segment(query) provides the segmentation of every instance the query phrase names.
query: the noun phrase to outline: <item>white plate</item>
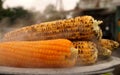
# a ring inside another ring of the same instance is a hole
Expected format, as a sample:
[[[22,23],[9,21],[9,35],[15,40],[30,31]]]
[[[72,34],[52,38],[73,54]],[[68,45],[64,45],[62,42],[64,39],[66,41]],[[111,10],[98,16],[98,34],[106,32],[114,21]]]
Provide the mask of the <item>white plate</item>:
[[[58,68],[20,68],[10,67],[0,66],[0,74],[23,74],[21,75],[26,74],[31,75],[29,74],[34,75],[32,74],[36,75],[34,74],[39,75],[37,74],[41,75],[45,74],[46,75],[67,75],[68,74],[72,75],[75,74],[73,75],[78,74],[89,74],[90,72],[90,75],[93,71],[93,73],[99,71],[104,71],[108,69],[108,68],[114,68],[112,67],[116,66],[120,64],[120,58],[116,57],[111,57],[111,59],[103,60],[102,60],[97,63],[93,65],[87,66],[77,66],[70,68],[60,68],[62,69]],[[114,69],[110,69],[112,70]]]

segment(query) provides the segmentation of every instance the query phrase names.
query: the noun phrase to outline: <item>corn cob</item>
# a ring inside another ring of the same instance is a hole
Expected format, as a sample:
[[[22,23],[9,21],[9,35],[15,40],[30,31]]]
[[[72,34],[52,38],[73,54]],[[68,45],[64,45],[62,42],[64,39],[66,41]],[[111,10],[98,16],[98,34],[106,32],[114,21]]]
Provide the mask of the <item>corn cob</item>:
[[[106,39],[102,39],[101,38],[100,43],[101,46],[106,48],[110,50],[115,50],[113,49],[118,48],[119,44],[118,42],[112,40]]]
[[[80,16],[82,17],[77,17],[63,20],[59,20],[55,21],[42,23],[30,26],[25,27],[9,32],[4,35],[3,41],[14,41],[23,40],[27,41],[38,40],[55,39],[63,38],[71,40],[79,39],[80,40],[90,40],[94,38],[99,39],[102,37],[102,32],[98,25],[102,23],[102,21],[98,21],[93,18],[94,17],[88,16]]]
[[[101,46],[102,47],[98,47],[98,55],[101,59],[102,58],[110,57],[112,53],[112,51],[106,48]]]
[[[78,64],[81,65],[87,65],[94,64],[97,60],[98,55],[98,51],[96,47],[96,44],[92,42],[88,41],[75,41],[77,42],[74,41],[73,43],[74,47],[78,49]]]
[[[64,39],[57,39],[55,40],[38,41],[20,41],[8,42],[4,42],[0,43],[0,65],[5,66],[22,67],[36,67],[34,68],[41,67],[70,67],[74,66],[77,56],[78,52],[78,50],[74,48],[72,42],[68,40]]]
[[[109,46],[107,47],[111,46],[109,44],[105,44],[107,45],[105,46],[100,45],[104,42],[98,41],[94,42],[94,43],[91,41],[92,42],[91,44],[88,40],[88,42],[85,43],[89,45],[92,46],[90,45],[93,43],[92,47],[94,47],[93,49],[95,50],[94,48],[96,48],[97,48],[98,52],[98,56],[101,57],[110,57],[112,53],[112,51],[111,51],[106,47]],[[75,47],[79,46],[80,44],[77,42],[85,42],[83,41],[74,41],[73,43]],[[102,40],[101,38],[100,40]],[[78,49],[80,49],[79,47]],[[83,45],[84,45],[84,44],[83,43]],[[97,45],[94,45],[95,44]],[[91,50],[92,50],[92,49],[91,49]]]
[[[98,43],[98,46],[97,46],[99,53],[98,51],[99,57],[105,58],[108,57],[110,57],[112,53],[112,50],[115,50],[113,49],[118,48],[119,44],[118,42],[112,40],[106,39],[100,39]]]

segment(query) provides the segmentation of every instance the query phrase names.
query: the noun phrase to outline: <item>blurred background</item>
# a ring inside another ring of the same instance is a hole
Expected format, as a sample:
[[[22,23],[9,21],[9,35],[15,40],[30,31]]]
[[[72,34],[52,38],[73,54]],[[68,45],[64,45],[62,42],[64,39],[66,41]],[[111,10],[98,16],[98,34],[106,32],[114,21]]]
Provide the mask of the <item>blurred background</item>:
[[[103,20],[103,24],[99,26],[102,28],[103,34],[103,38],[112,39],[112,40],[116,40],[120,41],[120,21],[120,1],[118,0],[48,0],[50,1],[46,0],[0,0],[0,36],[1,38],[3,34],[7,32],[21,27],[38,23],[50,21],[61,19],[64,19],[78,16],[85,15],[90,15],[94,17],[94,18],[99,20]]]

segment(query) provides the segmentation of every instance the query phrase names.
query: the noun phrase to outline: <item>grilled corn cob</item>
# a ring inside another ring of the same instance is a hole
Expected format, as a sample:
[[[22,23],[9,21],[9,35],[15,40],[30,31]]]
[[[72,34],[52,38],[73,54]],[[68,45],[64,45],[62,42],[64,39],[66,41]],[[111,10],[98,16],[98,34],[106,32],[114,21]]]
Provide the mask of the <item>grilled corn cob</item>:
[[[102,32],[98,25],[102,23],[102,21],[98,21],[93,18],[94,17],[88,16],[80,16],[82,17],[77,17],[63,20],[59,20],[55,21],[42,23],[30,26],[25,27],[9,32],[4,35],[3,41],[14,41],[23,40],[28,41],[35,40],[39,40],[54,39],[63,38],[71,40],[79,39],[80,40],[90,40],[94,38],[99,39],[102,37]]]
[[[113,49],[118,48],[119,44],[118,42],[112,40],[106,39],[102,39],[101,38],[100,43],[101,46],[106,48],[110,50],[115,50]]]
[[[112,51],[104,47],[98,47],[98,54],[100,58],[102,57],[103,58],[110,57],[112,53]]]
[[[93,47],[93,49],[94,51],[96,47],[97,48],[99,57],[110,57],[112,53],[113,52],[106,47],[110,47],[108,46],[112,47],[108,44],[105,45],[107,46],[104,46],[100,45],[104,43],[100,41],[98,41],[93,43],[91,40],[91,42],[87,41],[89,42],[86,42],[86,44],[88,44],[88,45]],[[79,42],[82,43],[80,42],[84,42],[86,41],[74,41],[73,43],[75,47],[79,46],[80,45]],[[102,40],[104,39],[99,39]],[[83,44],[84,46],[85,43]],[[79,47],[78,49],[80,49]],[[93,45],[92,46],[92,44],[93,44]],[[97,45],[94,45],[95,44]],[[83,48],[83,50],[84,50],[84,49]],[[91,50],[92,50],[92,49],[91,48]]]
[[[22,41],[8,42],[4,42],[0,43],[0,65],[5,66],[22,67],[36,67],[34,68],[39,67],[70,67],[74,66],[77,56],[78,52],[78,50],[74,48],[72,42],[68,40],[64,39],[57,39],[55,40],[38,41]]]
[[[98,51],[96,47],[96,44],[92,42],[88,41],[76,41],[78,42],[73,42],[74,47],[78,49],[78,64],[81,65],[87,65],[94,64],[97,60],[98,55]]]
[[[118,42],[112,40],[106,39],[100,39],[97,46],[99,53],[98,51],[99,57],[107,58],[105,57],[110,57],[112,53],[112,49],[113,50],[116,48],[118,48],[119,44]]]

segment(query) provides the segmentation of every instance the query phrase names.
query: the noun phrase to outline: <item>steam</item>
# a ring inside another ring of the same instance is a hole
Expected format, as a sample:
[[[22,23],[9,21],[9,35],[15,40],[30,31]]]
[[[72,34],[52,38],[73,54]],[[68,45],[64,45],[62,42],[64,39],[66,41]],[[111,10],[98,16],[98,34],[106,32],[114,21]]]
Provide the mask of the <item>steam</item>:
[[[42,15],[38,12],[32,12],[31,17],[29,18],[26,17],[22,18],[18,18],[13,21],[15,22],[11,24],[11,19],[8,17],[3,18],[0,22],[0,40],[3,38],[4,34],[10,31],[15,30],[19,28],[21,28],[25,26],[28,26],[34,24],[40,23],[44,20],[40,19],[45,16],[40,16]],[[30,12],[31,12],[31,11],[30,10]]]

